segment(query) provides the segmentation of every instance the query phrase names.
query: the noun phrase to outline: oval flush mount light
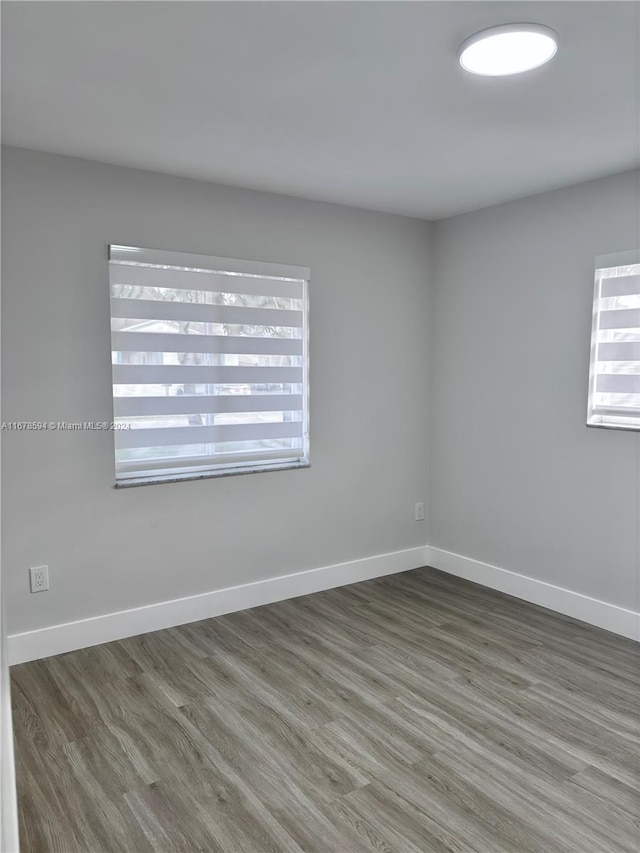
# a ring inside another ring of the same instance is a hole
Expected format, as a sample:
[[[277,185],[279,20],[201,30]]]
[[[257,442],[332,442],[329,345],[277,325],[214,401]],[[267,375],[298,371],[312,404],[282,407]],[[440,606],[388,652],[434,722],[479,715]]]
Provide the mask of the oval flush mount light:
[[[551,29],[542,25],[523,23],[525,24],[508,24],[489,28],[478,33],[465,40],[459,49],[459,62],[463,69],[476,75],[493,76],[503,76],[522,73],[540,66],[552,59],[557,50],[557,34]]]

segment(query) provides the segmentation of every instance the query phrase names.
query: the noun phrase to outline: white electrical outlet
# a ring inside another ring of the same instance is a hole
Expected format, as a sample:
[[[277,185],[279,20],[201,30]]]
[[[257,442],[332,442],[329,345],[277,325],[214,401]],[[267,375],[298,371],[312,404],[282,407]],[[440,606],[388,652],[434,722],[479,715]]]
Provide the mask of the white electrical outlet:
[[[415,521],[424,521],[424,502],[415,502]]]
[[[44,565],[45,566],[34,567],[30,568],[30,582],[31,592],[34,593],[48,590],[49,588],[48,566]]]

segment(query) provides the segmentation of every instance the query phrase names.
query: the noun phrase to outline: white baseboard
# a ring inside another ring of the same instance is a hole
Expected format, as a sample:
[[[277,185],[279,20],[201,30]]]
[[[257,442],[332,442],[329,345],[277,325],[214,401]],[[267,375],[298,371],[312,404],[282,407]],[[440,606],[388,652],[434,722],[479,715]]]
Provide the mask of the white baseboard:
[[[640,613],[635,612],[558,586],[431,546],[426,546],[389,553],[236,586],[12,635],[8,637],[8,662],[13,665],[107,642],[196,621],[425,566],[430,566],[629,638],[640,640]]]
[[[425,548],[418,547],[254,582],[195,595],[12,635],[8,637],[9,664],[13,665],[124,638],[288,599],[353,583],[409,570],[425,565]]]
[[[539,580],[431,546],[427,546],[425,557],[426,564],[442,571],[541,606],[620,635],[640,641],[640,613]]]

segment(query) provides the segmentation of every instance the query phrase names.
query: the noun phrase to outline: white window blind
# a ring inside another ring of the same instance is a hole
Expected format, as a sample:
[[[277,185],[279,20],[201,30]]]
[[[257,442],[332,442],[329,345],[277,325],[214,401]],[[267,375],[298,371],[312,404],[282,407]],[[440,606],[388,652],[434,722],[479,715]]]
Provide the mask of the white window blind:
[[[113,390],[115,426],[116,485],[127,485],[307,465],[309,456],[307,308],[309,272],[306,268],[111,245],[109,253]]]
[[[600,256],[596,259],[590,378],[587,422],[589,425],[622,429],[640,429],[640,250]]]

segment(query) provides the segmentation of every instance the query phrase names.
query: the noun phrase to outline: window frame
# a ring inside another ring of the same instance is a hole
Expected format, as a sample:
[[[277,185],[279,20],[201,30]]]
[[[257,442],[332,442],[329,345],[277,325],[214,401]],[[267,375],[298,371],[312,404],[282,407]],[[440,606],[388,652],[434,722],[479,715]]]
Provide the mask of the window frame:
[[[598,338],[602,281],[608,277],[599,275],[602,271],[615,268],[640,264],[640,248],[626,251],[605,254],[596,256],[594,266],[594,281],[590,357],[586,426],[594,428],[621,430],[627,432],[640,432],[640,400],[638,410],[618,409],[614,407],[596,406],[593,401],[597,390],[597,380],[600,374],[597,369],[599,343]]]
[[[301,282],[302,344],[301,366],[302,370],[302,413],[301,428],[302,446],[300,450],[275,450],[262,460],[252,453],[224,454],[228,458],[215,462],[216,454],[158,460],[119,462],[116,456],[116,443],[114,439],[115,488],[127,488],[135,486],[232,476],[251,473],[264,473],[310,467],[309,388],[309,289],[311,274],[310,267],[237,259],[167,250],[161,250],[117,244],[108,244],[108,261],[151,265],[197,272],[203,272],[269,279],[288,279]],[[114,387],[117,383],[112,376],[111,393],[115,421],[115,402]],[[111,267],[109,267],[109,292],[112,299]],[[111,346],[112,370],[115,365]],[[131,395],[138,400],[141,395]]]

